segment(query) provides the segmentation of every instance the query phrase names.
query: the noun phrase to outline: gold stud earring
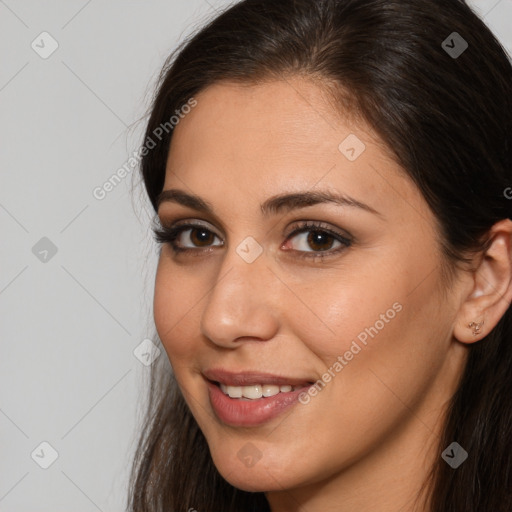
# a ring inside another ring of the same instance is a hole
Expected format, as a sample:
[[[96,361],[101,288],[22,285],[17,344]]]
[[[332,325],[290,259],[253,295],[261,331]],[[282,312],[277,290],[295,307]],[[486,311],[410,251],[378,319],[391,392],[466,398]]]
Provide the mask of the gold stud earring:
[[[481,328],[484,323],[483,319],[482,322],[470,322],[468,325],[469,328],[472,328],[472,334],[475,336],[479,335],[481,331]]]

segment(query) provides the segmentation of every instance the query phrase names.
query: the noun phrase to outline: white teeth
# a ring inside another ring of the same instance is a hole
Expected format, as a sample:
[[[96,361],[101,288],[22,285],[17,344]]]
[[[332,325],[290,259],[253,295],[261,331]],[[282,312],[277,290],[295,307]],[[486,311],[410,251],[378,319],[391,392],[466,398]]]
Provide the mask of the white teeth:
[[[232,398],[241,398],[242,396],[242,389],[239,387],[230,387],[228,391],[228,395]]]
[[[263,396],[266,397],[274,396],[280,392],[280,387],[276,385],[269,385],[267,384],[263,386]]]
[[[259,399],[263,397],[269,397],[277,395],[280,392],[290,392],[299,386],[284,385],[280,386],[267,384],[263,385],[255,384],[257,385],[241,386],[230,386],[220,383],[220,387],[223,393],[227,395],[231,398]]]
[[[224,393],[229,395],[232,398],[241,398],[242,396],[242,388],[240,387],[231,386],[227,386],[223,384],[220,384],[221,389]]]
[[[244,386],[240,389],[242,389],[242,396],[249,399],[258,399],[262,397],[263,395],[262,390],[262,386],[260,385],[256,385],[252,386]]]

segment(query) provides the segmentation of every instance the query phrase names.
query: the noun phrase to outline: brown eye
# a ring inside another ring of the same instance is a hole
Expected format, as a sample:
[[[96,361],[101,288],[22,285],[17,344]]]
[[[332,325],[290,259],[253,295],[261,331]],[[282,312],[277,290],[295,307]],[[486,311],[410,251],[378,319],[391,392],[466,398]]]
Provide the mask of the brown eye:
[[[290,235],[289,240],[289,245],[291,245],[294,250],[307,253],[314,253],[326,251],[349,245],[349,241],[338,235],[335,235],[323,230],[318,229],[310,229],[304,228]],[[293,245],[291,242],[292,240],[297,240]],[[333,244],[337,244],[336,248]]]
[[[351,235],[344,235],[336,232],[317,223],[305,222],[298,227],[287,237],[286,245],[293,245],[289,242],[295,239],[299,240],[295,247],[291,247],[298,257],[305,258],[317,258],[321,259],[328,256],[334,256],[352,245],[353,241]],[[209,249],[216,246],[222,247],[224,244],[214,232],[204,226],[196,224],[182,224],[176,226],[154,229],[155,240],[161,244],[169,244],[176,253],[182,253],[204,249]],[[215,239],[219,239],[220,243],[214,244]]]
[[[300,223],[293,232],[288,235],[286,243],[282,248],[291,249],[301,258],[313,258],[322,259],[326,257],[335,256],[351,246],[353,242],[353,238],[350,234],[345,235],[334,231],[334,229],[320,224],[316,221],[308,221]]]
[[[194,228],[190,230],[190,239],[193,245],[200,247],[207,246],[211,244],[215,238],[215,235],[210,231],[204,228]]]
[[[335,240],[333,236],[325,232],[321,231],[310,231],[307,239],[307,243],[310,247],[316,251],[322,251],[327,250],[331,248]]]
[[[211,247],[215,239],[219,237],[210,230],[203,226],[194,224],[183,224],[176,226],[168,227],[164,226],[160,229],[157,228],[153,229],[154,233],[155,241],[160,244],[169,244],[175,252],[181,252],[192,251],[196,249],[207,248]],[[222,242],[216,245],[221,246],[224,244]]]

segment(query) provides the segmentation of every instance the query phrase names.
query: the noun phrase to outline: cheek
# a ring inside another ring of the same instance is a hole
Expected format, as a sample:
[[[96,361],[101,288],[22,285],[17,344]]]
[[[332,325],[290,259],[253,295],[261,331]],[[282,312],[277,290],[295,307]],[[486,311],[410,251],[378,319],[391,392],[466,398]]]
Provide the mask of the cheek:
[[[191,356],[194,350],[193,337],[193,331],[197,316],[197,309],[200,305],[201,301],[200,289],[196,286],[191,285],[185,273],[178,270],[172,271],[169,264],[163,261],[161,256],[156,273],[154,299],[153,303],[154,319],[157,332],[171,362],[174,366],[177,361]]]
[[[447,339],[448,325],[439,313],[440,297],[435,288],[436,275],[429,282],[425,281],[420,289],[411,294],[408,279],[404,277],[401,282],[395,281],[395,286],[379,294],[367,292],[356,301],[356,292],[347,290],[347,298],[339,301],[339,313],[333,312],[333,322],[337,321],[335,329],[339,334],[337,344],[331,344],[331,352],[325,362],[335,373],[329,393],[332,399],[343,405],[343,409],[333,422],[333,426],[346,424],[346,411],[356,411],[359,416],[359,428],[367,427],[368,433],[379,430],[387,423],[392,424],[401,416],[405,405],[412,408],[419,404],[442,366],[448,344]],[[361,434],[347,422],[345,432],[352,431],[355,440]],[[374,421],[376,417],[382,422],[379,428]]]
[[[444,321],[449,315],[444,307],[437,286],[439,276],[435,271],[418,287],[417,275],[427,275],[429,271],[425,261],[416,260],[418,267],[398,258],[393,258],[394,265],[385,269],[380,265],[375,270],[340,279],[325,279],[316,291],[303,292],[301,296],[308,296],[308,304],[318,317],[309,316],[309,323],[296,314],[287,319],[296,329],[295,333],[315,356],[322,361],[325,370],[320,379],[326,384],[319,392],[327,402],[342,404],[344,411],[332,424],[345,424],[347,411],[359,411],[361,418],[390,417],[402,406],[400,400],[410,404],[416,403],[442,364],[447,345],[448,321]]]
[[[285,321],[294,326],[296,336],[329,367],[345,354],[348,361],[367,358],[366,353],[373,353],[389,336],[397,338],[397,328],[404,319],[404,299],[406,295],[407,283],[400,281],[391,273],[378,270],[353,272],[344,269],[335,273],[316,277],[317,287],[301,287],[299,282],[294,283],[293,290],[302,300],[301,309],[293,308],[287,302],[286,307],[288,316]]]
[[[317,290],[301,294],[308,297],[308,302],[329,329],[329,337],[325,339],[311,337],[311,347],[316,346],[316,351],[326,363],[332,363],[340,355],[351,361],[370,362],[377,359],[396,366],[407,360],[425,365],[426,361],[421,359],[432,355],[443,342],[443,333],[448,325],[441,320],[448,315],[438,288],[440,276],[438,268],[439,262],[435,253],[428,249],[429,236],[412,240],[406,238],[394,244],[359,253],[356,258],[346,258],[346,268],[324,278]]]

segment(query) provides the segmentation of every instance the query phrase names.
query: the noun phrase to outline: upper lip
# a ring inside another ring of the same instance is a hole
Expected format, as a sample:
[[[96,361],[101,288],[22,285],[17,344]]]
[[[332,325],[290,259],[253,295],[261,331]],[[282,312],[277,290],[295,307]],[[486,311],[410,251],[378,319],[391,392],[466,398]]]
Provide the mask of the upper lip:
[[[205,370],[202,372],[204,377],[211,381],[221,383],[230,386],[240,386],[260,384],[281,385],[293,385],[291,386],[308,385],[312,382],[307,379],[281,376],[258,371],[253,371],[233,372],[219,368]]]

